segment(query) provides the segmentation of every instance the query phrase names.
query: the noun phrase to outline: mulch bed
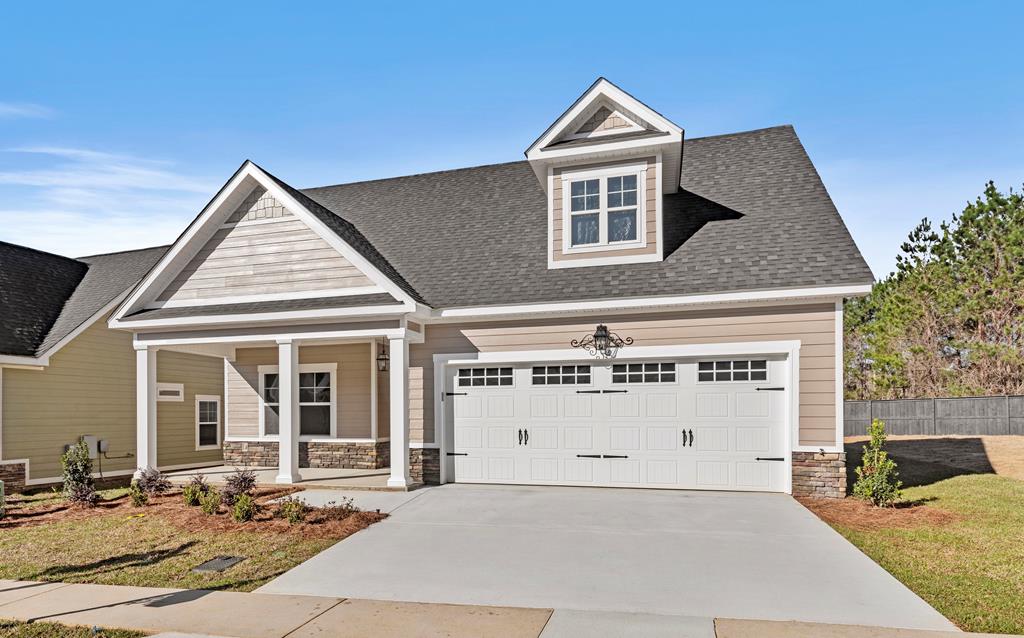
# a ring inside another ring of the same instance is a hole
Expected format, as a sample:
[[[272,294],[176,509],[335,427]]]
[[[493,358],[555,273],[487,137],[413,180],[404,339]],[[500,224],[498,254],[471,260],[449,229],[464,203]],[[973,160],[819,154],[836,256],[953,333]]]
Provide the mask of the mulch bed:
[[[876,507],[858,498],[832,499],[820,499],[800,497],[798,501],[827,523],[860,531],[872,531],[880,529],[910,529],[923,526],[943,526],[961,520],[959,516],[951,512],[922,503],[914,502],[905,502],[890,508]]]
[[[79,520],[99,516],[119,516],[127,518],[139,516],[156,516],[184,530],[195,531],[264,533],[273,535],[292,534],[309,539],[328,539],[343,538],[387,517],[387,515],[375,512],[356,512],[344,518],[331,518],[323,509],[311,509],[304,523],[292,524],[277,516],[277,505],[269,501],[303,490],[295,487],[259,488],[254,491],[254,497],[260,508],[254,519],[243,523],[234,521],[227,506],[222,505],[217,515],[207,515],[198,507],[186,506],[183,501],[181,489],[175,488],[162,495],[151,496],[148,505],[141,507],[133,506],[129,497],[124,495],[100,503],[93,507],[85,507],[63,501],[24,508],[16,498],[9,500],[6,516],[0,520],[0,530]]]

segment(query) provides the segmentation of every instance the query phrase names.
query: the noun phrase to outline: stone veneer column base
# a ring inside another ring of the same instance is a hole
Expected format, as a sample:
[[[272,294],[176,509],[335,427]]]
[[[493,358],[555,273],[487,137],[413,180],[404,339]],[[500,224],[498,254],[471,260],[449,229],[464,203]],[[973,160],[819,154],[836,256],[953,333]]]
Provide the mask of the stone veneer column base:
[[[389,466],[390,454],[389,442],[371,443],[331,442],[299,442],[299,468],[358,469],[381,469]],[[228,441],[223,444],[224,463],[228,465],[278,467],[278,443],[259,441]]]
[[[0,461],[0,479],[4,484],[6,494],[24,491],[26,487],[26,467],[25,463],[13,463]]]
[[[432,485],[436,485],[440,484],[440,451],[436,448],[412,448],[410,451],[410,475],[413,482],[418,483]]]
[[[822,498],[845,498],[847,494],[846,453],[793,452],[792,485],[792,492],[794,496],[800,496]]]

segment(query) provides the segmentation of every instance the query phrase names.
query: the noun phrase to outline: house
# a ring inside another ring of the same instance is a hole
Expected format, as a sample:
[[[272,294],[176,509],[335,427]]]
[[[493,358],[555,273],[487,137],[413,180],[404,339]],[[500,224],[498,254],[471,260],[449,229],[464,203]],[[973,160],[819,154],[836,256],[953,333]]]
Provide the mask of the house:
[[[0,242],[0,479],[10,491],[61,481],[60,459],[65,447],[85,436],[106,443],[102,453],[94,443],[94,468],[105,477],[129,475],[135,471],[135,359],[131,334],[106,326],[111,310],[164,253],[166,247],[72,259]],[[181,352],[166,352],[158,368],[160,402],[158,412],[161,423],[159,464],[166,469],[196,467],[222,461],[219,445],[200,447],[194,411],[199,398],[223,395],[223,360]]]
[[[299,190],[247,160],[109,314],[108,328],[130,334],[134,346],[137,468],[163,465],[166,421],[161,404],[164,359],[197,354],[223,363],[223,403],[197,408],[196,427],[225,433],[217,443],[225,463],[276,466],[278,483],[297,483],[306,467],[389,468],[389,487],[451,482],[772,491],[837,497],[845,493],[842,415],[842,300],[867,293],[873,278],[791,126],[686,140],[682,128],[603,78],[598,80],[527,148],[525,161]]]

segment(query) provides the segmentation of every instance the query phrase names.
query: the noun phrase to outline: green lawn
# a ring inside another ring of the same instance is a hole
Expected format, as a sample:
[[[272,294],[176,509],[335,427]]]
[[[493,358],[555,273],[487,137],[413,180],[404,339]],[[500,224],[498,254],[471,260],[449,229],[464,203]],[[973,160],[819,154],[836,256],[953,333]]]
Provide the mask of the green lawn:
[[[0,638],[139,638],[147,635],[139,632],[116,629],[102,629],[95,635],[90,627],[72,626],[55,623],[45,622],[25,623],[0,620]]]
[[[963,629],[977,632],[1024,633],[1024,482],[991,474],[958,476],[932,484],[905,490],[906,500],[927,502],[925,507],[940,508],[956,514],[956,519],[951,522],[906,528],[881,527],[867,531],[832,524],[839,532],[911,589]]]
[[[122,498],[115,509],[98,508],[74,519],[49,521],[43,524],[0,528],[0,579],[10,579],[241,591],[251,591],[337,542],[341,536],[326,534],[305,534],[280,521],[278,531],[265,527],[271,523],[234,524],[224,512],[217,517],[224,529],[208,528],[166,518],[168,512],[151,507],[133,508]],[[196,573],[191,570],[201,563],[221,555],[245,556],[245,560],[221,573]],[[53,495],[42,493],[24,499],[16,497],[18,509],[21,513],[37,511],[45,505],[60,506]],[[111,500],[123,495],[123,489],[102,492],[104,499]],[[198,508],[190,510],[198,516]]]

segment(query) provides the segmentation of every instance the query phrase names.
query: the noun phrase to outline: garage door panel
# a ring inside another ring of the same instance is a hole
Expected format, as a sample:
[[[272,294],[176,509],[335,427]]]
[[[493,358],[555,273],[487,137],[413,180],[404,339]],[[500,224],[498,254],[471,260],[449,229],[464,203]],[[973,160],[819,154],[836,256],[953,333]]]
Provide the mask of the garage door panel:
[[[559,443],[558,428],[555,426],[538,426],[530,425],[528,429],[528,439],[527,444],[530,450],[554,450],[559,448]]]
[[[646,482],[653,485],[664,486],[674,486],[680,483],[679,479],[678,462],[674,460],[646,460]]]
[[[614,451],[628,451],[640,449],[640,426],[614,426],[609,429],[609,448]]]
[[[487,396],[487,418],[512,418],[515,416],[514,401],[514,396],[510,394],[506,395]]]
[[[771,488],[770,481],[770,468],[767,462],[758,462],[738,462],[735,464],[736,478],[736,485],[742,487],[750,488],[767,489]]]
[[[736,451],[740,452],[763,453],[768,454],[771,450],[771,427],[739,427],[735,429],[736,443]]]
[[[674,451],[679,448],[680,436],[679,430],[675,427],[652,427],[648,426],[646,430],[648,451]]]
[[[678,392],[668,393],[648,394],[645,401],[646,407],[645,415],[651,418],[667,418],[676,417],[678,413],[677,405],[679,398]]]
[[[483,397],[479,396],[462,396],[456,397],[454,411],[456,419],[463,418],[480,418],[483,413]]]
[[[699,418],[711,418],[720,417],[724,418],[729,416],[729,395],[724,393],[698,392],[695,399],[695,415]]]
[[[640,417],[639,402],[639,397],[635,395],[624,395],[617,394],[604,397],[608,399],[609,415],[612,417]]]
[[[593,414],[593,395],[586,395],[570,394],[563,397],[563,410],[565,418],[591,418]]]
[[[483,459],[478,457],[456,457],[454,467],[455,467],[456,477],[468,480],[481,480],[485,478],[483,474]]]
[[[639,485],[641,481],[640,478],[640,464],[639,460],[633,459],[612,459],[607,460],[610,478],[611,483],[619,485]]]
[[[516,447],[516,432],[515,428],[509,427],[490,427],[487,431],[487,437],[488,447],[494,449],[512,449]]]
[[[595,461],[591,459],[566,459],[563,464],[564,468],[564,481],[571,483],[594,483],[594,467]]]
[[[455,433],[459,449],[464,448],[474,449],[483,447],[483,427],[465,426],[467,427],[457,427]]]
[[[592,450],[594,446],[593,426],[567,426],[563,428],[564,442],[565,449],[570,450]]]
[[[771,416],[771,396],[769,393],[753,391],[755,392],[739,392],[735,394],[735,403],[736,401],[735,413],[737,418],[767,418]]]
[[[730,463],[723,461],[706,460],[696,462],[696,481],[699,486],[707,488],[727,488],[730,484]]]
[[[530,396],[530,418],[558,418],[558,399],[557,395],[539,395],[535,394]]]
[[[697,452],[727,452],[731,449],[729,443],[730,437],[730,428],[726,427],[701,427],[699,426],[693,429],[695,433],[693,446],[696,448]]]
[[[559,459],[555,458],[540,458],[536,457],[529,460],[529,480],[533,482],[555,483],[560,479],[558,470],[559,466]]]
[[[501,481],[511,481],[515,480],[515,457],[511,456],[492,456],[487,459],[487,478],[492,480]]]

